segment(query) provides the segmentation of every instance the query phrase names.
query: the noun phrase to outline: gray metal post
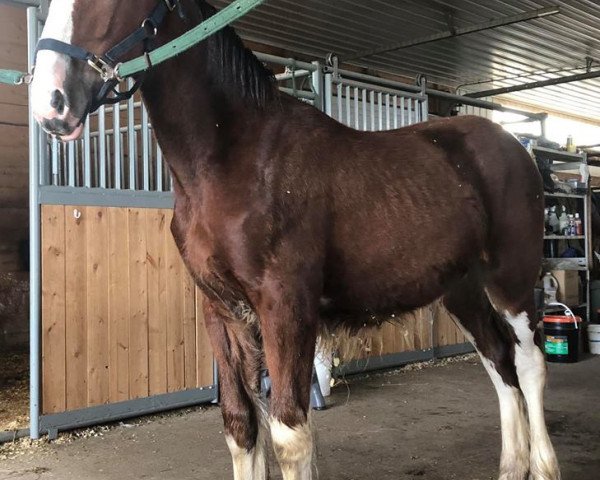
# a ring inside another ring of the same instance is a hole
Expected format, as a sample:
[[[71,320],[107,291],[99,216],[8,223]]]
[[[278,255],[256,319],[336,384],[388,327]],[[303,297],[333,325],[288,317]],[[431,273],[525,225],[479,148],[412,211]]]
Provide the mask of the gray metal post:
[[[426,122],[429,118],[428,102],[427,87],[427,81],[426,76],[422,75],[418,77],[418,81],[424,99],[420,102],[421,104],[421,121]]]
[[[314,106],[318,109],[322,111],[324,110],[323,87],[323,74],[320,62],[316,61],[311,63],[315,64],[316,70],[312,74],[312,80],[313,90],[315,94]]]
[[[324,75],[325,79],[324,92],[325,97],[324,100],[324,110],[327,115],[331,117],[332,115],[332,108],[333,86],[333,76],[330,72]]]
[[[40,260],[41,253],[40,226],[40,207],[38,194],[40,174],[39,166],[40,130],[34,118],[31,103],[29,103],[29,198],[30,208],[29,212],[30,234],[30,438],[39,439],[40,395],[40,361],[41,357],[40,336],[41,327],[40,320],[41,275]],[[35,59],[35,49],[38,37],[37,7],[28,7],[27,12],[28,42],[28,63],[30,71]]]

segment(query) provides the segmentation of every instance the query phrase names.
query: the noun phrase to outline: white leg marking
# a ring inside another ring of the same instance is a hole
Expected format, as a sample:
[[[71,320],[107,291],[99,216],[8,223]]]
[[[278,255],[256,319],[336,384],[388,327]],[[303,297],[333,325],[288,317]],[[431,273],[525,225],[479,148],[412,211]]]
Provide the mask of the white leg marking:
[[[543,406],[543,393],[545,385],[546,367],[544,356],[540,349],[534,344],[534,333],[529,327],[529,319],[526,311],[514,316],[505,311],[505,319],[513,329],[520,343],[515,346],[515,363],[521,389],[526,400],[530,427],[530,472],[533,480],[559,480],[561,476],[556,456],[546,429]]]
[[[527,419],[521,393],[516,387],[506,385],[492,362],[480,354],[483,364],[495,387],[499,399],[502,434],[502,448],[499,480],[524,480],[529,472],[529,436]]]
[[[496,390],[499,401],[502,433],[502,448],[499,480],[524,480],[529,472],[529,438],[527,418],[521,394],[517,388],[506,385],[492,362],[480,352],[473,336],[462,324],[456,316],[451,315],[456,324],[467,338],[477,350],[484,366]]]
[[[226,441],[231,453],[233,462],[234,480],[266,480],[268,477],[268,469],[265,444],[266,442],[264,429],[260,428],[256,446],[250,451],[237,445],[236,441],[230,436],[226,434]]]
[[[310,425],[310,421],[302,425],[291,428],[275,419],[271,419],[270,423],[273,445],[283,476],[283,480],[312,480],[313,442],[313,438]]]

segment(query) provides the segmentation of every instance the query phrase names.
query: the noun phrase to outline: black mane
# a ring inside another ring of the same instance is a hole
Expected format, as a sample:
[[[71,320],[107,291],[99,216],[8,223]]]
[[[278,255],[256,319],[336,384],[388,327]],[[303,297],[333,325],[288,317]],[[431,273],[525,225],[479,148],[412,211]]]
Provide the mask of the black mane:
[[[274,73],[259,61],[251,50],[245,47],[241,39],[232,28],[226,27],[207,40],[209,67],[215,81],[232,92],[238,94],[243,98],[252,100],[259,106],[264,106],[276,93]],[[207,19],[216,13],[217,9],[202,0],[196,0],[202,18]]]

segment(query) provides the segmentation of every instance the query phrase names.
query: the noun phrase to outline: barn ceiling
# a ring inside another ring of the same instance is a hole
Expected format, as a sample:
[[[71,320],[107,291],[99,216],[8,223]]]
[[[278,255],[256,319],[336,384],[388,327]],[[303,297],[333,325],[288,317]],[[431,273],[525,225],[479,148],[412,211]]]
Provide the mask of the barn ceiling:
[[[586,57],[593,58],[592,70],[600,70],[600,2],[589,0],[559,1],[555,0],[305,0],[270,0],[234,25],[246,39],[278,47],[312,58],[324,58],[330,51],[346,58],[357,52],[447,31],[479,24],[548,7],[560,6],[560,13],[494,29],[354,60],[350,64],[411,77],[424,72],[432,82],[461,93],[475,92],[586,72]],[[564,85],[547,87],[498,97],[600,121],[600,78]],[[212,0],[216,7],[225,7],[232,0]]]

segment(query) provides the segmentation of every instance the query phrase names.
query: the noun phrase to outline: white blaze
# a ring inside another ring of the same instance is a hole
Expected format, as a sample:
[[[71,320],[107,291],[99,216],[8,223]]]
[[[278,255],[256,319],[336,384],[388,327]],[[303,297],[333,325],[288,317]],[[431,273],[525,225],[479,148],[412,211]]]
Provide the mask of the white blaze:
[[[63,118],[69,113],[67,107],[61,116],[51,106],[52,92],[58,90],[64,94],[64,85],[66,77],[67,62],[65,57],[53,51],[43,50],[37,53],[34,77],[31,90],[31,102],[34,114],[38,120],[44,119]],[[50,4],[49,12],[41,38],[50,38],[68,43],[72,41],[73,26],[72,16],[75,0],[53,0]]]

